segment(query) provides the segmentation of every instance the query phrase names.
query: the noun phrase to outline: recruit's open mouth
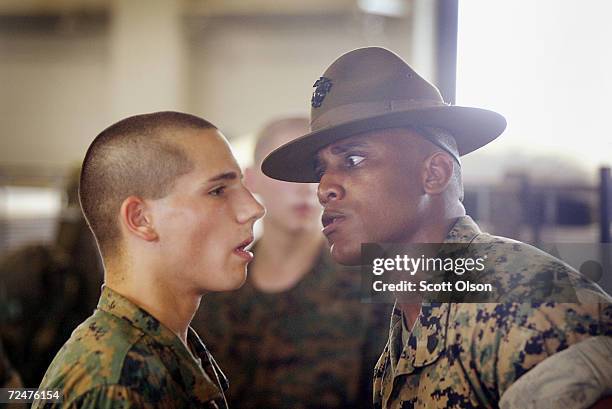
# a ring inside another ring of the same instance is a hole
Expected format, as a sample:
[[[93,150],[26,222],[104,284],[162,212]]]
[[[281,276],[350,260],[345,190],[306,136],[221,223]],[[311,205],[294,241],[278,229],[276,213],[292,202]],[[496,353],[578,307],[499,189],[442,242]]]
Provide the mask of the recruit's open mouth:
[[[253,256],[254,256],[252,252],[246,249],[253,241],[253,237],[251,236],[234,249],[234,253],[248,260],[248,261],[252,260]]]

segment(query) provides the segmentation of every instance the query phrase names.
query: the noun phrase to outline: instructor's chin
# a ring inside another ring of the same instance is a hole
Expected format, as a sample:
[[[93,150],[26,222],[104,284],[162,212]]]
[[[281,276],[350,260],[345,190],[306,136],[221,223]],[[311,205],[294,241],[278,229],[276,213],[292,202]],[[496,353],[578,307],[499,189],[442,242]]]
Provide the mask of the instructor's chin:
[[[348,249],[342,246],[338,246],[336,243],[332,244],[330,249],[331,255],[334,261],[342,265],[351,266],[356,266],[361,264],[361,252],[359,247],[357,250],[352,249]]]

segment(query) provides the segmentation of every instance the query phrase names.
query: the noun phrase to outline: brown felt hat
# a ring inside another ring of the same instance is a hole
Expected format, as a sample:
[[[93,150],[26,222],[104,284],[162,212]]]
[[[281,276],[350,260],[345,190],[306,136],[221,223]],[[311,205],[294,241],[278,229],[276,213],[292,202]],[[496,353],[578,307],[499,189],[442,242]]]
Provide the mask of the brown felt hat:
[[[409,65],[393,52],[379,47],[368,47],[351,51],[337,58],[314,84],[315,89],[311,101],[311,132],[280,147],[269,154],[262,163],[262,171],[272,178],[295,182],[318,182],[314,167],[315,155],[320,149],[338,140],[373,130],[408,126],[441,128],[452,134],[456,141],[458,151],[432,138],[429,139],[455,156],[469,153],[485,145],[500,135],[506,127],[506,121],[503,116],[490,110],[468,107],[452,106],[444,102],[437,88],[418,75]]]

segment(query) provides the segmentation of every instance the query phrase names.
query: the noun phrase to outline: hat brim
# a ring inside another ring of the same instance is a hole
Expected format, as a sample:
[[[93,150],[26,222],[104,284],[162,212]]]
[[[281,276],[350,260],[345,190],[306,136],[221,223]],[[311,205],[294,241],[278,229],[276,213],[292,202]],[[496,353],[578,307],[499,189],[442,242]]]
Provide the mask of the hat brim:
[[[276,149],[265,158],[261,167],[263,173],[272,178],[285,181],[307,183],[313,183],[318,182],[318,177],[315,172],[314,163],[315,156],[320,149],[339,140],[374,130],[407,126],[429,126],[447,129],[455,138],[460,156],[463,156],[487,144],[499,136],[506,127],[506,119],[501,115],[492,111],[478,108],[455,106],[441,106],[386,113],[380,115],[347,122],[318,130],[298,138]]]

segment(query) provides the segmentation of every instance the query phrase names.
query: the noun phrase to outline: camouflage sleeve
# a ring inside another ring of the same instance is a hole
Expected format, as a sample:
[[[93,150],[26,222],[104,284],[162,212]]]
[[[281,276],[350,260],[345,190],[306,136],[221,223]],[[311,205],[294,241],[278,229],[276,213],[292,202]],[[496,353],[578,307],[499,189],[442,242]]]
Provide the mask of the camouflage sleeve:
[[[576,303],[550,303],[545,304],[507,303],[472,304],[470,314],[475,322],[461,335],[462,367],[475,393],[484,406],[494,406],[513,383],[537,364],[548,357],[590,337],[601,335],[612,336],[612,305],[605,303],[580,304]]]
[[[573,345],[566,349],[546,359],[520,378],[504,393],[500,402],[500,409],[539,409],[552,408],[585,409],[592,405],[603,396],[612,395],[612,362],[610,358],[612,354],[612,337],[597,336]],[[573,376],[566,376],[569,372]]]
[[[500,335],[496,357],[497,361],[494,380],[497,396],[500,397],[511,386],[513,382],[547,357],[563,350],[570,346],[590,337],[601,335],[612,336],[612,305],[607,303],[591,304],[559,303],[546,303],[546,304],[526,306],[520,304],[516,306],[514,318]],[[570,371],[565,376],[572,376]]]

